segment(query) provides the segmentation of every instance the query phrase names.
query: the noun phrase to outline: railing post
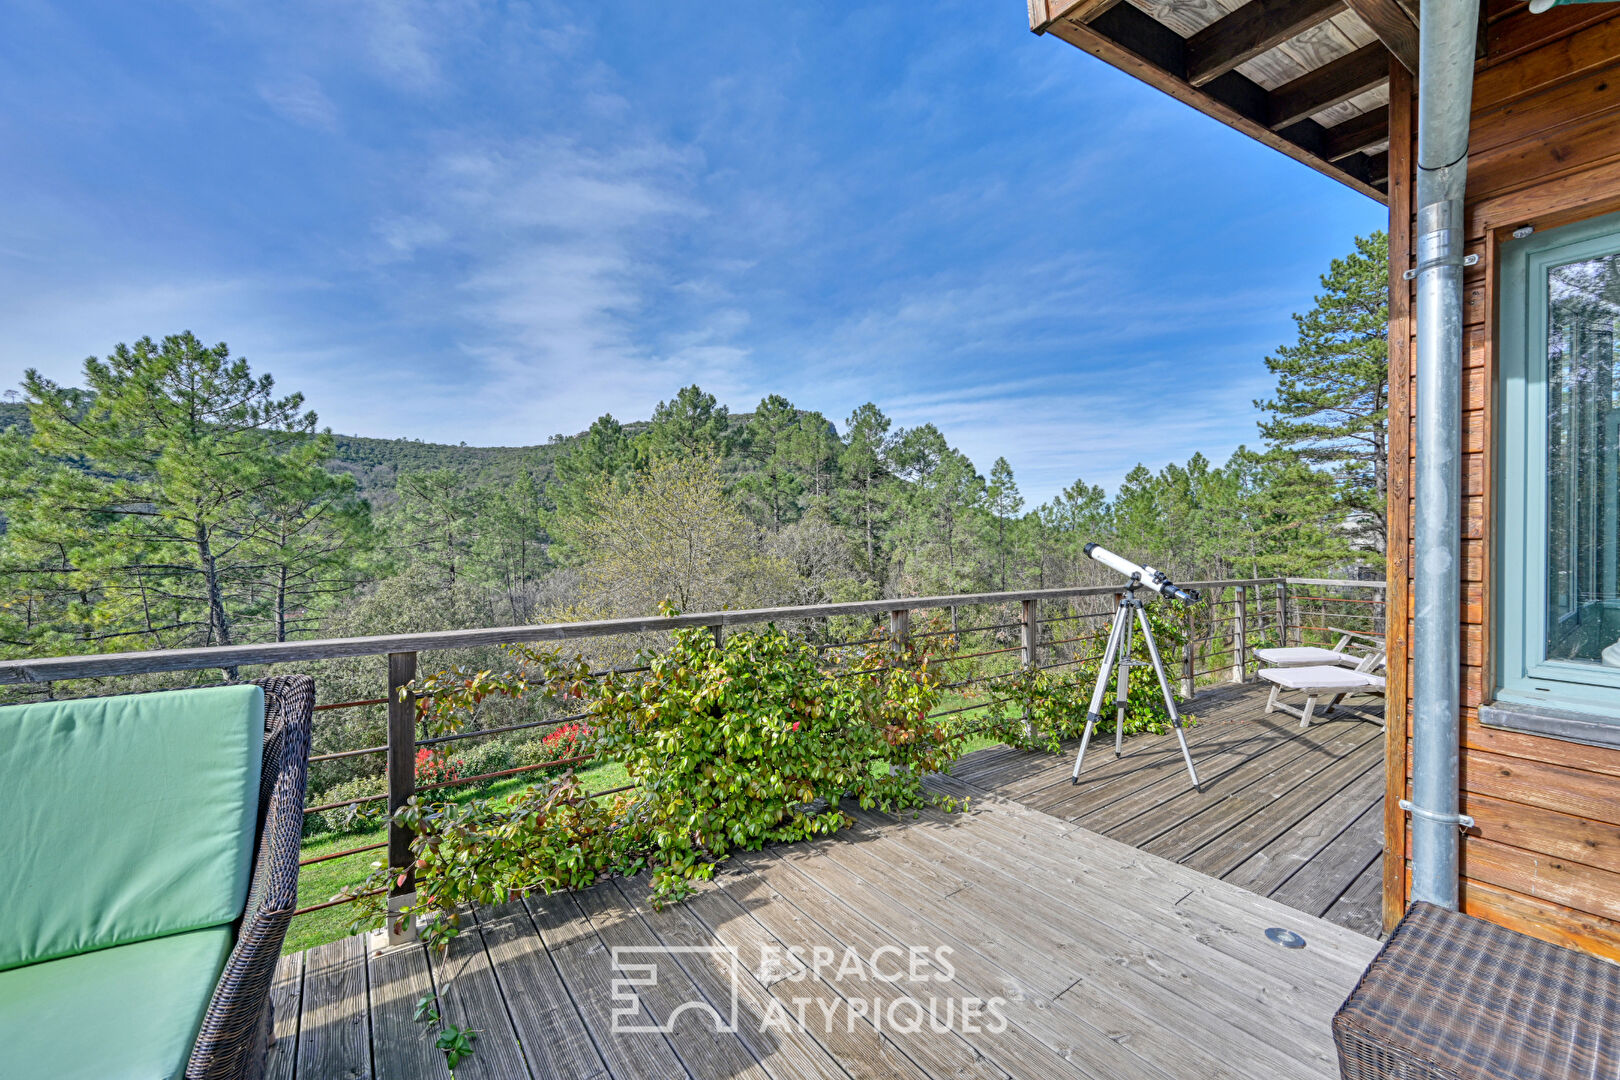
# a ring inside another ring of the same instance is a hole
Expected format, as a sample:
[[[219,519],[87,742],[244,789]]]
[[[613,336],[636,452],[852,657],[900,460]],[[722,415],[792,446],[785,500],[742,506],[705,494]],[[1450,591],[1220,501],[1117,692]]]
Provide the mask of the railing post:
[[[710,630],[717,648],[723,648],[724,642],[724,629],[723,625],[717,623],[710,626]]]
[[[1277,604],[1278,618],[1278,645],[1285,647],[1289,645],[1288,636],[1288,588],[1287,579],[1278,581],[1278,600]]]
[[[415,886],[412,854],[410,850],[412,832],[393,822],[393,814],[415,796],[416,698],[407,688],[416,676],[417,656],[416,652],[388,653],[387,764],[389,825],[388,830],[388,865],[391,871],[387,919],[384,929],[384,942],[390,946],[418,940],[414,920],[408,918],[401,922],[398,913],[414,901]]]
[[[1235,645],[1232,678],[1233,683],[1243,683],[1246,678],[1247,654],[1247,588],[1241,585],[1235,587],[1234,630]]]
[[[909,636],[909,609],[892,609],[889,613],[889,635],[892,649],[897,655],[903,650],[904,644]]]
[[[1033,673],[1039,667],[1038,642],[1039,635],[1038,604],[1037,599],[1027,599],[1022,602],[1021,632],[1022,662],[1025,670]],[[1026,707],[1024,720],[1026,736],[1033,738],[1035,733],[1033,719]]]
[[[1195,671],[1195,640],[1194,605],[1184,605],[1185,631],[1183,654],[1182,697],[1190,701],[1194,693]]]

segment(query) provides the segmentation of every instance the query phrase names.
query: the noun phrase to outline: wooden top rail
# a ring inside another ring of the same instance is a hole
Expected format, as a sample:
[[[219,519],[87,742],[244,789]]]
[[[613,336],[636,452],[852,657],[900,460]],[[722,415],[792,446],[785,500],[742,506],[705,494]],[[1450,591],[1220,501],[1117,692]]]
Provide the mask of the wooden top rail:
[[[904,597],[852,602],[589,621],[406,634],[0,661],[0,685],[36,684],[64,680],[221,668],[522,643],[557,641],[699,627],[725,627],[799,619],[881,614],[886,612],[1110,595],[1120,592],[1124,584],[924,597]],[[1289,582],[1316,583],[1314,579],[1253,578],[1183,583],[1187,587],[1202,590]],[[1382,582],[1325,582],[1333,584],[1383,586]]]
[[[1280,580],[1289,585],[1304,585],[1350,587],[1382,589],[1387,589],[1387,582],[1374,580],[1323,579],[1319,578],[1288,577]]]

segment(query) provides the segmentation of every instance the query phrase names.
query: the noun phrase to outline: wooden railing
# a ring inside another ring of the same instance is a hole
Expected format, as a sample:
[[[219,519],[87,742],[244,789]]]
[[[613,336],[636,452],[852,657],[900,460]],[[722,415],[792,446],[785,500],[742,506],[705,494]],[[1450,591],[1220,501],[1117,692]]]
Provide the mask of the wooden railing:
[[[305,858],[304,866],[386,849],[388,865],[401,871],[390,891],[402,897],[412,891],[409,832],[392,823],[393,812],[421,793],[492,782],[536,771],[587,763],[585,757],[550,761],[418,785],[414,758],[420,748],[576,722],[582,715],[557,716],[421,738],[411,686],[418,673],[420,655],[510,644],[579,641],[706,627],[721,636],[727,628],[778,622],[820,629],[816,644],[829,654],[882,641],[881,626],[889,639],[952,635],[958,646],[949,663],[980,661],[971,677],[945,684],[946,692],[988,691],[987,699],[941,709],[933,717],[967,714],[994,704],[994,683],[1019,671],[1053,669],[1097,660],[1120,589],[1113,585],[936,596],[455,631],[0,661],[0,685],[36,685],[79,680],[108,680],[165,673],[294,664],[367,656],[387,657],[385,696],[317,704],[317,712],[386,706],[386,741],[380,745],[351,747],[312,756],[311,763],[383,756],[386,792],[306,806],[305,814],[385,801],[389,817],[387,840]],[[1162,609],[1184,620],[1179,679],[1184,697],[1209,682],[1245,682],[1256,668],[1254,649],[1264,645],[1330,641],[1345,630],[1381,636],[1384,630],[1384,582],[1296,578],[1255,578],[1189,583],[1205,595],[1198,606]],[[871,619],[874,628],[849,640],[832,640],[827,628]],[[949,624],[913,633],[914,613],[948,612]],[[299,908],[302,915],[347,901],[326,901]],[[591,797],[613,795],[633,785],[590,792]],[[870,671],[840,671],[836,677],[860,677]]]

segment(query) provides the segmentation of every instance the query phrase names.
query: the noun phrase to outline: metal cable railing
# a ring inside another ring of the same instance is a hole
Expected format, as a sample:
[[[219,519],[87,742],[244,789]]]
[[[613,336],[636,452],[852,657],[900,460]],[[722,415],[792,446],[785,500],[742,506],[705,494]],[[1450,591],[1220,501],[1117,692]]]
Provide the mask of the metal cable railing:
[[[422,734],[417,704],[409,692],[422,652],[536,642],[569,642],[703,626],[722,634],[725,628],[776,622],[803,623],[814,647],[827,657],[829,678],[865,677],[894,669],[892,664],[849,669],[836,658],[846,650],[874,647],[901,638],[950,641],[947,652],[928,661],[949,699],[929,719],[963,718],[968,725],[952,729],[963,736],[992,730],[993,722],[975,723],[971,714],[1015,700],[993,694],[996,685],[1025,671],[1048,671],[1100,661],[1107,625],[1059,636],[1059,624],[1081,624],[1110,617],[1119,588],[1102,586],[877,601],[410,635],[0,662],[0,685],[369,656],[388,657],[387,696],[319,704],[318,713],[386,706],[386,742],[331,750],[310,757],[313,766],[384,756],[379,793],[312,803],[305,815],[382,803],[387,838],[308,856],[299,865],[312,866],[386,850],[388,864],[399,869],[392,892],[410,892],[409,833],[394,822],[394,813],[412,798],[435,792],[450,799],[532,774],[595,765],[587,753],[430,781],[416,777],[417,751],[588,721],[587,713],[540,717],[433,735]],[[1164,653],[1172,668],[1179,650],[1181,692],[1185,698],[1213,678],[1243,682],[1256,665],[1252,650],[1267,644],[1311,643],[1350,631],[1381,637],[1385,623],[1384,599],[1365,595],[1383,584],[1313,579],[1260,578],[1190,583],[1205,593],[1205,604],[1164,613],[1181,621],[1181,642]],[[851,621],[872,627],[845,641],[814,641],[814,636]],[[587,677],[633,676],[649,669],[639,664],[591,671]],[[583,795],[597,800],[637,789],[633,781]],[[301,906],[298,915],[330,909],[357,897]],[[913,613],[950,621],[910,629]],[[1042,616],[1041,607],[1062,601],[1068,612]]]

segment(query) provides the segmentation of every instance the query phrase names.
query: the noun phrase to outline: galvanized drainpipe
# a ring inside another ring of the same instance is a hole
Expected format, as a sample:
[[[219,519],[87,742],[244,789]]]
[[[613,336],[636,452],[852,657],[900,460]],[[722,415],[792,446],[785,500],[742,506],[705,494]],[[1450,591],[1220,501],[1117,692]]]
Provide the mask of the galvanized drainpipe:
[[[1402,804],[1411,814],[1413,899],[1455,909],[1458,903],[1460,642],[1460,408],[1463,338],[1464,194],[1479,0],[1421,0],[1418,130],[1416,311],[1417,345],[1414,610],[1413,749],[1413,800]]]

